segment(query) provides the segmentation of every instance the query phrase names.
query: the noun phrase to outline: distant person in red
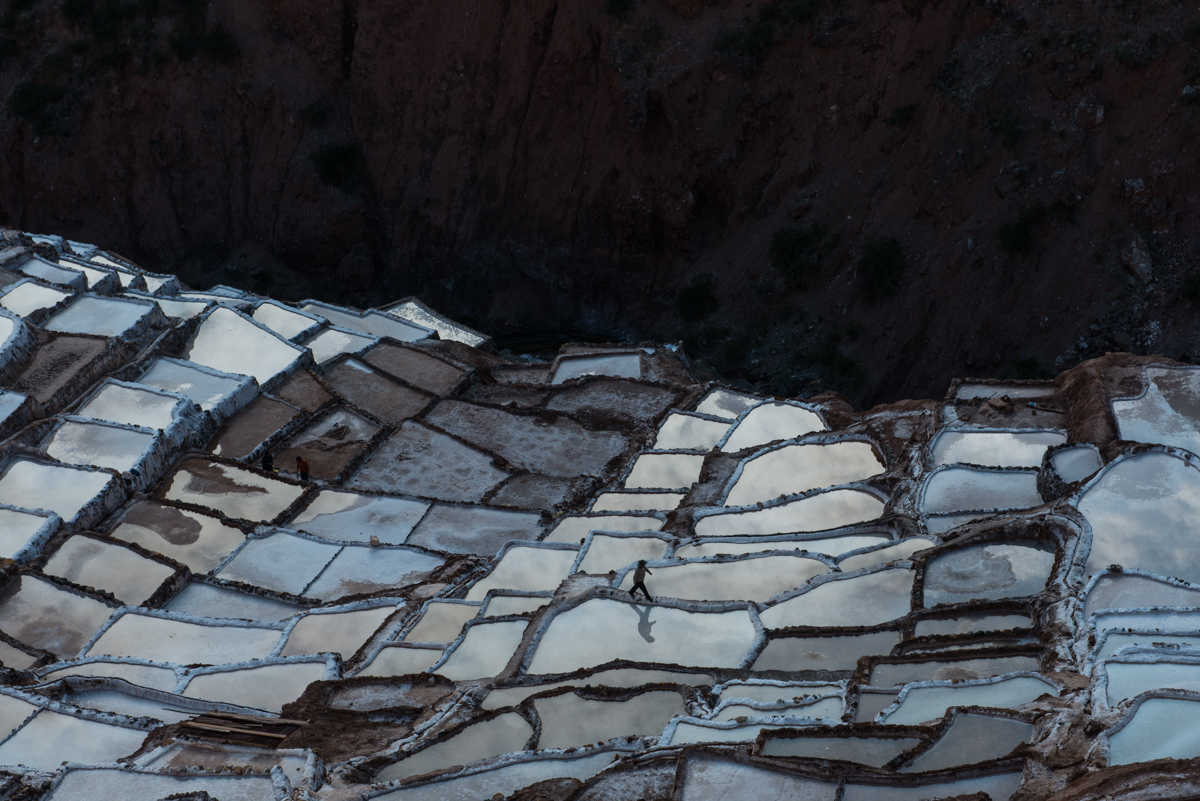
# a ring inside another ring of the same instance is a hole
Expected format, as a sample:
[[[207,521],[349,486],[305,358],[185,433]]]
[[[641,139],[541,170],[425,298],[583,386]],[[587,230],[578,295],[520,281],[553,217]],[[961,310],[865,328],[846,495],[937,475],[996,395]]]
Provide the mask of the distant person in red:
[[[306,460],[299,456],[296,456],[296,469],[299,476],[302,481],[308,481],[310,473],[310,465]]]
[[[653,574],[646,568],[646,560],[639,560],[633,576],[633,585],[629,592],[632,597],[636,598],[636,591],[640,589],[648,601],[653,601],[644,583],[645,576]]]

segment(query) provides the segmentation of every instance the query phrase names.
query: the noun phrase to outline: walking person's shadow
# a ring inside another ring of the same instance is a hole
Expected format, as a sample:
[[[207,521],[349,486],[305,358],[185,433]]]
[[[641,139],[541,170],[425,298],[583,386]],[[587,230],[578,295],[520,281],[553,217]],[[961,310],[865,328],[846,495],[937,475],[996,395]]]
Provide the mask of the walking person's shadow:
[[[655,642],[655,638],[651,634],[651,628],[656,622],[648,619],[653,607],[647,606],[642,607],[635,604],[633,606],[639,617],[638,633],[646,642],[651,643]]]

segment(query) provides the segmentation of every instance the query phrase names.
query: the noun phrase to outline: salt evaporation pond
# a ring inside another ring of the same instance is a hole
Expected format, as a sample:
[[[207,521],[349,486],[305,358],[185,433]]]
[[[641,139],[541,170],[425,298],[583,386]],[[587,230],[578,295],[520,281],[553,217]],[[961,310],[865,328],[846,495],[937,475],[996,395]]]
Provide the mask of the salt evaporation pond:
[[[121,336],[153,311],[153,306],[148,303],[112,298],[105,298],[87,295],[79,298],[66,308],[50,317],[42,326],[47,330],[62,333],[112,337]]]
[[[774,596],[800,587],[813,577],[827,573],[829,569],[825,562],[796,556],[764,556],[729,562],[698,562],[654,567],[647,582],[653,596],[700,600],[740,600],[764,602]],[[633,571],[627,571],[619,587],[625,590],[632,588]]]
[[[593,534],[578,567],[578,571],[594,574],[601,574],[633,564],[642,559],[650,560],[663,558],[667,547],[667,542],[656,537],[623,537]]]
[[[438,314],[418,301],[410,300],[401,302],[386,309],[387,313],[419,326],[437,331],[441,340],[457,342],[473,347],[484,346],[487,338]]]
[[[571,692],[555,696],[534,700],[534,706],[541,721],[541,730],[537,745],[539,749],[562,749],[596,743],[619,737],[659,735],[673,717],[685,714],[683,699],[677,691],[650,691],[623,701],[590,700]]]
[[[160,358],[155,360],[137,381],[141,384],[182,395],[190,399],[205,411],[210,411],[241,388],[245,379],[235,376],[202,369],[197,365],[174,359]]]
[[[448,657],[434,672],[456,681],[490,678],[500,673],[507,664],[521,641],[527,625],[525,621],[495,621],[475,624],[467,628],[465,637],[450,651]]]
[[[402,342],[411,342],[426,339],[432,333],[430,329],[416,325],[394,316],[375,311],[358,313],[329,304],[310,301],[299,305],[303,311],[322,317],[337,326],[377,337],[387,337]]]
[[[169,611],[179,614],[213,618],[241,619],[264,622],[275,622],[284,620],[302,611],[301,607],[275,599],[241,592],[200,582],[194,581],[186,586],[168,602],[165,608]]]
[[[431,601],[426,606],[417,624],[404,637],[406,642],[450,643],[456,639],[467,621],[477,616],[480,610],[479,605],[448,601]]]
[[[939,684],[909,687],[898,702],[898,706],[882,714],[883,722],[892,725],[916,725],[942,717],[949,707],[979,706],[1006,709],[1016,709],[1046,694],[1058,696],[1058,689],[1046,680],[1030,676],[1015,676],[985,683]]]
[[[785,540],[762,538],[747,540],[714,539],[689,543],[678,547],[673,554],[677,558],[694,558],[724,554],[735,555],[777,550],[803,550],[815,554],[824,554],[834,558],[850,552],[891,542],[891,538],[886,535],[845,535],[837,537],[806,539],[790,538]]]
[[[927,563],[924,587],[924,602],[926,606],[948,603],[957,603],[977,599],[998,599],[1038,594],[1045,588],[1055,561],[1055,551],[1026,545],[983,544],[958,549],[938,556]]]
[[[577,607],[554,617],[541,638],[528,669],[529,674],[560,673],[601,664],[616,659],[665,664],[689,664],[708,667],[735,667],[741,663],[757,635],[748,613],[743,610],[713,613],[696,613],[660,606],[643,606],[604,599],[591,599]]]
[[[265,658],[271,654],[280,639],[281,632],[277,629],[245,626],[216,626],[133,613],[121,615],[88,649],[88,656],[132,657],[148,661],[183,665],[200,664],[230,664]]]
[[[1035,472],[1006,472],[957,467],[940,469],[932,475],[926,483],[922,500],[923,510],[929,514],[974,510],[1005,509],[1021,509],[1040,505],[1042,501],[1037,489],[1037,476]]]
[[[312,353],[315,364],[321,365],[344,353],[359,353],[377,342],[376,338],[339,330],[327,328],[308,340],[304,344]]]
[[[1200,454],[1200,370],[1189,367],[1147,367],[1143,370],[1147,388],[1139,398],[1112,401],[1112,408],[1118,424],[1121,439],[1174,446]]]
[[[687,759],[681,801],[722,801],[737,797],[753,787],[757,798],[802,801],[833,801],[837,797],[838,787],[836,783],[831,783],[703,754],[697,754]]]
[[[12,462],[0,477],[0,503],[34,510],[41,509],[53,512],[66,521],[73,521],[79,513],[116,480],[112,473],[59,466],[21,459]]]
[[[697,413],[732,421],[739,417],[762,401],[756,396],[720,388],[715,388],[705,395],[695,409]]]
[[[590,376],[602,375],[628,378],[640,378],[642,371],[640,354],[616,354],[566,358],[561,360],[555,372],[551,384],[561,384],[570,380]]]
[[[1200,515],[1200,470],[1167,453],[1147,452],[1115,461],[1091,482],[1077,503],[1079,511],[1086,517],[1092,529],[1091,545],[1084,571],[1089,575],[1114,564],[1200,584],[1200,567],[1194,558],[1194,524]]]
[[[1109,737],[1110,765],[1125,765],[1162,759],[1191,759],[1200,755],[1200,727],[1195,724],[1200,708],[1200,701],[1189,699],[1165,698],[1148,698],[1141,702],[1125,725]]]
[[[30,539],[49,524],[48,518],[23,511],[0,508],[0,559],[11,559],[26,546]]]
[[[467,600],[482,601],[488,591],[493,589],[552,590],[567,576],[578,555],[576,551],[570,550],[528,547],[512,547],[507,550],[487,577],[476,583],[466,595]]]
[[[520,789],[540,782],[558,778],[586,780],[610,765],[616,756],[608,752],[589,756],[572,758],[530,760],[437,783],[397,790],[375,797],[381,801],[476,801],[490,793],[510,794]]]
[[[174,669],[112,661],[91,661],[72,664],[68,667],[42,674],[42,681],[52,681],[69,676],[82,677],[105,677],[122,679],[132,684],[165,692],[173,692],[179,681]]]
[[[597,515],[595,516],[569,516],[560,521],[546,536],[545,542],[582,543],[588,534],[595,531],[626,532],[657,532],[663,527],[663,520],[650,516]]]
[[[326,672],[326,664],[322,661],[267,665],[239,670],[200,674],[191,679],[182,694],[187,697],[212,700],[266,710],[278,713],[284,705],[297,699],[309,684],[322,679]]]
[[[1056,451],[1051,457],[1050,462],[1063,481],[1070,483],[1079,482],[1095,474],[1104,465],[1097,450],[1092,446],[1079,446]]]
[[[87,423],[68,420],[62,423],[46,443],[45,452],[55,459],[66,464],[103,467],[121,472],[128,472],[139,464],[155,443],[155,436],[149,432],[132,430],[98,423]]]
[[[213,517],[148,500],[135,502],[110,535],[116,539],[135,544],[154,552],[160,553],[185,565],[192,571],[202,574],[210,572],[221,564],[231,552],[243,542],[244,536],[241,531]]]
[[[323,323],[319,318],[296,311],[276,302],[266,301],[259,304],[255,309],[252,315],[253,319],[275,332],[285,339],[294,341],[303,334],[311,333]]]
[[[219,306],[209,313],[202,323],[190,345],[184,352],[184,357],[192,362],[228,373],[252,376],[262,386],[291,369],[303,355],[303,349],[258,326],[234,310]]]
[[[395,604],[338,612],[324,612],[309,614],[298,620],[289,633],[285,644],[280,651],[279,656],[299,656],[321,653],[339,653],[346,661],[351,658],[396,610]]]
[[[176,571],[168,566],[145,558],[119,545],[83,536],[73,536],[58,549],[43,568],[46,574],[66,579],[80,586],[95,586],[111,592],[124,603],[134,605],[144,603]]]
[[[256,521],[272,520],[292,505],[301,495],[303,488],[223,463],[198,459],[191,459],[182,463],[168,484],[163,496],[167,500],[189,503],[214,509],[230,517]]]
[[[765,535],[796,532],[812,532],[830,530],[876,519],[883,513],[884,503],[873,494],[855,489],[835,489],[774,506],[752,511],[708,515],[695,522],[695,533],[702,537],[749,535]]]
[[[515,615],[531,614],[550,603],[550,598],[534,596],[497,596],[492,597],[487,603],[483,617],[497,617]]]
[[[140,730],[107,725],[86,719],[73,717],[48,710],[43,710],[0,745],[0,765],[16,765],[47,772],[56,770],[66,761],[97,764],[112,763],[137,751],[148,734]]]
[[[931,448],[934,463],[940,465],[959,463],[995,467],[1020,467],[1033,468],[1040,467],[1047,449],[1066,443],[1066,435],[1056,431],[979,431],[955,429],[941,431],[934,441]]]
[[[868,574],[827,581],[795,597],[777,604],[763,611],[760,615],[763,625],[770,629],[797,626],[833,627],[838,626],[871,626],[899,618],[911,612],[911,595],[914,576],[913,571],[903,568],[894,568]]]
[[[886,563],[907,559],[922,551],[933,547],[935,543],[918,537],[914,537],[867,552],[854,555],[839,560],[838,566],[841,571],[847,573]]]
[[[77,416],[126,425],[134,425],[154,429],[167,429],[175,419],[175,413],[181,399],[142,387],[132,386],[115,383],[107,383],[92,398],[77,411]]]
[[[634,688],[650,684],[675,684],[689,686],[707,685],[713,683],[713,675],[703,673],[684,673],[661,670],[619,668],[598,671],[583,682],[590,685],[617,688]],[[518,705],[525,699],[534,695],[549,693],[561,687],[572,687],[581,682],[567,680],[540,684],[491,690],[484,699],[482,709],[493,710]]]
[[[40,310],[54,307],[70,296],[71,294],[37,284],[31,281],[24,281],[13,286],[0,297],[0,306],[22,317],[26,317]]]
[[[375,777],[377,782],[390,781],[412,777],[458,765],[465,765],[505,753],[525,750],[525,744],[533,736],[533,729],[523,718],[515,713],[510,712],[501,714],[486,721],[465,727],[449,739],[436,743],[381,770]]]
[[[233,776],[176,776],[133,772],[127,769],[74,769],[68,771],[63,779],[47,797],[47,801],[153,801],[185,793],[206,793],[223,801],[276,801],[271,777]]]
[[[721,449],[725,452],[734,452],[780,440],[790,439],[827,429],[820,416],[806,408],[786,403],[762,403],[749,411],[734,425]]]
[[[882,767],[904,751],[921,743],[915,738],[862,738],[815,737],[773,738],[767,739],[760,753],[765,756],[802,757],[817,759],[850,761],[875,767]]]
[[[866,442],[850,441],[825,444],[792,445],[769,451],[751,458],[742,467],[741,473],[725,500],[725,506],[743,506],[784,496],[803,493],[815,489],[864,480],[884,472],[884,466],[872,444]]]
[[[946,731],[931,748],[920,755],[908,766],[901,769],[905,772],[926,772],[951,769],[962,766],[1005,757],[1022,744],[1032,741],[1034,734],[1034,726],[1023,721],[985,715],[959,713]]]
[[[426,671],[442,658],[443,653],[442,649],[410,648],[395,646],[389,646],[383,648],[357,675],[367,677],[385,677],[409,675]]]
[[[441,557],[413,549],[403,548],[378,549],[370,547],[349,545],[342,549],[304,591],[306,597],[330,601],[349,596],[400,588],[423,581],[444,564]]]
[[[28,645],[48,651],[61,658],[74,658],[114,612],[112,608],[90,597],[61,588],[41,578],[23,574],[10,583],[0,594],[0,629],[13,638]]]
[[[316,541],[284,533],[275,533],[267,537],[248,540],[235,556],[218,571],[220,578],[289,593],[300,595],[342,549],[341,545]]]
[[[1105,663],[1107,678],[1107,702],[1109,707],[1115,707],[1121,702],[1135,697],[1146,691],[1164,688],[1195,691],[1200,690],[1200,663],[1162,661],[1146,663],[1109,661]]]
[[[678,412],[670,414],[659,428],[654,447],[660,450],[694,450],[706,452],[717,446],[729,429],[729,424]]]

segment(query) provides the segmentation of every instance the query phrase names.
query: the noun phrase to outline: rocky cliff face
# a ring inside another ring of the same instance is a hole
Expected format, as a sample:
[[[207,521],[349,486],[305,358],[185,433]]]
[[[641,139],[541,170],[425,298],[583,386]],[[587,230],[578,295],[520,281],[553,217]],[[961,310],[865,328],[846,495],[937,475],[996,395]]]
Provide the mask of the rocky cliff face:
[[[289,298],[317,294],[363,305],[408,292],[499,336],[557,330],[679,339],[725,374],[786,395],[836,387],[864,401],[937,392],[956,374],[1035,376],[1110,349],[1195,355],[1200,349],[1189,271],[1198,270],[1200,11],[1183,2],[1008,3],[967,0],[747,0],[507,0],[497,3],[360,0],[218,0],[206,9],[189,2],[7,0],[0,88],[8,98],[0,176],[0,223],[98,242],[197,284],[230,282]]]

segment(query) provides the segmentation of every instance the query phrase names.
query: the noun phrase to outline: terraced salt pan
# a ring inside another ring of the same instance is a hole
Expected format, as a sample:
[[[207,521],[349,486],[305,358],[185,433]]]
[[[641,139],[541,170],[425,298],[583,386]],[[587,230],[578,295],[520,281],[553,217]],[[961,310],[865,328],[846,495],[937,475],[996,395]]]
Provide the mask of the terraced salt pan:
[[[924,772],[944,770],[1004,757],[1020,745],[1033,740],[1034,726],[1019,720],[972,714],[958,714],[951,725],[935,744],[902,770],[904,772]]]
[[[323,679],[328,671],[324,661],[267,665],[239,670],[200,674],[193,677],[183,692],[184,696],[235,704],[279,713],[284,705],[297,699],[309,684]]]
[[[944,465],[958,463],[996,467],[1040,467],[1047,449],[1067,442],[1065,434],[1055,431],[976,431],[956,429],[945,429],[936,437],[931,447],[931,454],[936,465]]]
[[[31,717],[40,708],[36,706],[18,698],[6,695],[0,693],[0,742],[11,732]]]
[[[776,595],[798,588],[814,577],[827,573],[829,569],[825,562],[796,556],[762,556],[726,562],[692,562],[679,565],[654,566],[646,582],[653,596],[698,600],[743,600],[759,603],[764,602]],[[628,570],[619,584],[620,589],[629,590],[633,583],[633,570]]]
[[[1118,574],[1104,574],[1094,581],[1085,601],[1084,614],[1085,621],[1100,610],[1109,609],[1131,609],[1157,607],[1200,607],[1200,590],[1175,584],[1149,576],[1122,573]]]
[[[729,424],[683,413],[673,412],[668,416],[659,429],[654,445],[657,450],[689,450],[708,451],[717,446],[729,429]]]
[[[509,548],[496,564],[491,573],[473,585],[466,595],[466,600],[482,601],[490,589],[513,589],[529,591],[554,590],[568,574],[578,555],[575,550],[556,549],[518,546]]]
[[[817,700],[806,700],[799,704],[785,705],[774,704],[770,705],[756,705],[735,703],[723,705],[719,711],[710,718],[715,722],[725,722],[752,717],[796,717],[827,718],[839,721],[844,713],[844,706],[840,698],[826,698]]]
[[[734,425],[721,449],[725,452],[735,452],[776,441],[791,439],[815,432],[827,430],[825,424],[815,412],[794,404],[777,402],[765,402],[753,408]]]
[[[838,787],[836,783],[830,783],[702,754],[697,754],[688,758],[681,801],[722,801],[743,796],[749,788],[753,788],[754,797],[762,801],[833,801],[837,796]]]
[[[642,374],[641,358],[640,354],[615,354],[565,358],[561,359],[554,373],[551,384],[560,384],[573,379],[591,376],[610,376],[624,378],[640,378]]]
[[[0,476],[0,503],[32,510],[41,509],[52,512],[70,523],[95,499],[111,487],[116,481],[113,473],[40,463],[24,459],[15,459]]]
[[[477,616],[480,610],[479,605],[442,601],[430,601],[426,606],[418,623],[402,638],[408,643],[451,643],[458,637],[465,623]]]
[[[1128,662],[1107,662],[1107,704],[1111,708],[1148,690],[1164,688],[1195,691],[1200,689],[1200,663],[1158,661],[1146,663]]]
[[[92,636],[112,615],[114,609],[91,598],[62,589],[47,581],[31,575],[21,575],[10,583],[0,596],[0,630],[22,643],[49,651],[63,659],[76,656]]]
[[[370,542],[373,535],[385,544],[402,544],[430,506],[420,501],[376,495],[361,495],[324,488],[313,501],[287,525],[329,540],[345,542]]]
[[[463,728],[450,738],[434,744],[382,769],[375,777],[377,782],[392,781],[411,777],[459,765],[466,765],[501,754],[525,750],[525,745],[533,734],[533,729],[519,714],[509,712]]]
[[[1200,514],[1200,470],[1169,454],[1148,451],[1114,462],[1089,484],[1078,502],[1079,511],[1086,517],[1092,529],[1091,547],[1084,572],[1090,575],[1114,564],[1200,584],[1200,566],[1193,557],[1195,521]]]
[[[309,614],[299,620],[290,631],[286,643],[280,652],[280,656],[297,656],[327,652],[340,654],[347,662],[396,610],[395,604],[342,612],[326,612]]]
[[[34,256],[16,268],[17,272],[51,283],[82,290],[87,288],[87,279],[81,270],[72,269],[49,261],[38,256]]]
[[[465,637],[449,651],[446,660],[433,671],[455,681],[462,681],[487,678],[497,675],[503,670],[520,644],[527,625],[525,620],[476,623],[467,628]]]
[[[252,316],[254,320],[267,327],[283,338],[292,341],[296,341],[313,332],[322,325],[321,319],[313,315],[302,313],[273,301],[264,301],[255,308]]]
[[[854,555],[841,560],[838,564],[840,571],[849,573],[872,566],[909,558],[915,554],[933,547],[935,543],[918,537],[912,537],[891,545],[868,552]]]
[[[672,747],[701,743],[744,743],[753,742],[763,731],[781,728],[783,724],[754,724],[729,726],[725,723],[707,722],[693,722],[689,720],[680,720],[670,734],[668,745]]]
[[[834,683],[783,684],[775,682],[767,683],[756,683],[733,681],[722,686],[719,693],[721,703],[743,699],[761,704],[771,704],[777,702],[841,693],[842,685]]]
[[[661,530],[664,520],[650,516],[603,515],[605,516],[565,516],[550,532],[545,538],[544,542],[582,543],[589,533],[596,531],[631,532],[655,532]]]
[[[1146,631],[1134,633],[1118,633],[1110,631],[1103,639],[1103,643],[1096,655],[1097,660],[1104,659],[1115,654],[1124,647],[1133,646],[1139,646],[1145,648],[1169,646],[1200,646],[1200,633],[1194,636],[1166,634],[1155,631]]]
[[[1121,439],[1174,446],[1200,454],[1200,371],[1185,367],[1147,367],[1143,370],[1147,385],[1145,392],[1138,398],[1112,401],[1112,408],[1117,421]]]
[[[714,388],[700,402],[694,410],[698,413],[733,421],[763,400],[759,397],[720,388]]]
[[[676,509],[686,493],[611,492],[599,495],[593,504],[591,511],[596,512],[651,511],[670,511]]]
[[[138,383],[182,395],[190,399],[205,411],[212,411],[230,404],[241,405],[256,393],[249,389],[252,384],[248,377],[236,376],[203,369],[198,365],[175,359],[159,358],[154,360],[144,374],[138,379]]]
[[[724,506],[743,506],[784,496],[804,493],[811,490],[864,480],[884,472],[885,467],[872,444],[865,442],[850,441],[825,444],[789,445],[754,456],[742,464],[740,473],[725,499]]]
[[[151,551],[160,553],[185,565],[194,572],[204,575],[219,566],[231,552],[243,542],[244,536],[241,531],[225,524],[216,518],[149,500],[139,500],[132,505],[111,534],[113,538],[138,545]]]
[[[1020,509],[1042,505],[1042,500],[1037,490],[1037,474],[1033,472],[1012,472],[994,471],[961,467],[942,468],[933,473],[925,484],[922,497],[922,508],[928,514],[974,510],[1005,509]]]
[[[907,687],[894,707],[882,714],[883,722],[892,725],[916,725],[942,717],[951,706],[975,706],[1008,709],[1016,709],[1046,694],[1057,696],[1060,691],[1047,681],[1031,676],[1015,676],[1005,679],[953,684],[949,683]]]
[[[248,457],[273,435],[286,427],[302,413],[298,407],[264,395],[258,395],[225,423],[213,437],[208,446],[208,450],[215,455],[233,459],[242,459]]]
[[[109,542],[77,535],[70,538],[55,552],[43,569],[44,573],[66,579],[80,586],[101,588],[109,591],[125,604],[138,605],[149,599],[166,580],[175,574],[175,570],[158,562],[142,557],[130,550]]]
[[[358,334],[333,328],[326,328],[303,344],[312,351],[314,361],[318,366],[344,353],[359,354],[379,342],[377,338]]]
[[[539,514],[475,507],[435,504],[406,540],[406,544],[453,553],[474,553],[491,557],[508,542],[518,540],[530,541],[538,539],[542,532]]]
[[[914,633],[915,637],[964,635],[989,631],[1002,631],[1012,629],[1032,628],[1032,622],[1028,616],[1023,614],[1001,615],[974,614],[966,613],[950,619],[924,619],[917,621]]]
[[[676,691],[650,691],[624,701],[606,701],[585,699],[574,693],[569,693],[535,700],[534,705],[541,721],[541,730],[537,744],[538,749],[562,749],[596,743],[620,737],[658,736],[673,717],[686,714],[682,697]]]
[[[168,611],[181,614],[213,618],[240,619],[263,622],[276,622],[285,620],[304,610],[301,607],[278,600],[194,581],[188,584],[164,606]]]
[[[330,601],[353,595],[378,592],[407,586],[427,579],[431,573],[444,564],[441,558],[425,552],[407,548],[379,548],[351,545],[342,549],[303,593],[307,597]]]
[[[248,626],[208,625],[136,613],[126,613],[118,618],[88,649],[87,656],[131,657],[161,663],[213,665],[238,663],[265,658],[270,655],[280,639],[279,629]]]
[[[149,717],[167,724],[176,723],[194,716],[195,711],[179,711],[163,705],[160,701],[116,690],[100,689],[68,692],[59,701],[71,705],[134,718]]]
[[[382,649],[367,666],[356,675],[363,676],[386,677],[415,674],[425,672],[441,659],[444,652],[440,649],[408,648],[396,646],[389,646]]]
[[[218,571],[220,578],[289,593],[300,595],[342,549],[341,545],[320,542],[277,531],[266,537],[248,540],[235,556]]]
[[[904,751],[919,744],[920,740],[915,738],[805,737],[785,738],[773,737],[766,740],[760,752],[762,756],[791,757],[846,761],[878,767],[882,767]]]
[[[1039,660],[1034,656],[1007,656],[971,659],[897,663],[882,662],[875,665],[870,674],[869,684],[882,687],[897,687],[911,682],[928,681],[957,681],[987,678],[1021,671],[1038,672]]]
[[[399,493],[450,501],[476,501],[510,476],[507,472],[498,468],[491,456],[417,422],[408,421],[385,442],[356,473],[348,485],[372,491]]]
[[[1070,483],[1082,481],[1091,476],[1101,469],[1103,463],[1096,449],[1092,446],[1083,445],[1060,450],[1053,454],[1050,461],[1056,471],[1065,482]]]
[[[870,626],[886,622],[906,615],[911,610],[911,593],[914,574],[907,568],[892,568],[873,573],[827,581],[802,594],[777,604],[760,613],[763,625],[770,629],[798,626],[832,627],[853,626]]]
[[[668,546],[667,542],[656,537],[619,537],[600,534],[592,534],[577,568],[577,572],[601,574],[628,566],[642,559],[649,560],[662,559]]]
[[[685,673],[655,670],[620,668],[597,672],[586,678],[553,682],[545,684],[497,689],[489,692],[482,704],[482,709],[491,710],[518,705],[526,698],[565,686],[587,685],[622,688],[633,688],[655,683],[676,684],[688,686],[700,686],[713,683],[713,676],[705,673]]]
[[[541,638],[527,672],[533,674],[569,672],[579,668],[595,666],[616,659],[665,664],[687,664],[706,667],[737,667],[757,637],[749,612],[742,610],[714,613],[694,613],[666,607],[642,606],[604,599],[592,599],[553,618]]]
[[[963,525],[987,516],[987,514],[977,512],[968,514],[930,515],[925,519],[925,526],[928,533],[938,537]]]
[[[214,509],[229,517],[257,521],[272,520],[289,507],[304,492],[302,487],[280,481],[255,472],[218,462],[193,458],[183,461],[169,480],[163,497],[168,500],[190,503]]]
[[[286,449],[275,454],[276,462],[285,469],[294,469],[296,456],[300,456],[310,463],[310,473],[313,478],[333,481],[343,472],[351,461],[357,457],[379,431],[379,426],[348,408],[341,406],[308,426],[288,440]]]
[[[134,772],[127,769],[75,769],[67,772],[64,778],[47,796],[47,801],[152,801],[184,793],[206,792],[222,801],[276,801],[271,777],[225,776],[187,777]]]
[[[77,411],[77,416],[126,425],[133,425],[154,429],[166,429],[171,426],[181,405],[181,399],[142,387],[108,381],[92,398]]]
[[[151,452],[156,443],[155,435],[146,431],[133,430],[104,424],[65,420],[55,431],[46,443],[45,452],[55,459],[66,464],[101,467],[123,472],[128,472],[138,466]]]
[[[422,327],[437,331],[441,340],[458,342],[473,347],[479,347],[487,341],[487,337],[444,317],[414,299],[399,303],[387,309],[386,313]]]
[[[1020,786],[1022,773],[1018,772],[947,782],[910,787],[872,786],[857,784],[847,784],[841,801],[923,801],[959,797],[968,797],[981,792],[994,801],[1008,801]]]
[[[927,562],[923,592],[925,606],[964,602],[974,599],[996,599],[1034,595],[1045,589],[1055,562],[1054,550],[1023,545],[985,544],[956,549],[938,556]]]
[[[47,330],[61,333],[116,337],[121,336],[141,322],[145,317],[153,312],[153,304],[131,300],[89,295],[83,295],[70,305],[48,318],[42,326]]]
[[[215,771],[228,772],[239,767],[245,768],[247,772],[267,772],[277,766],[294,786],[301,784],[304,780],[306,761],[305,752],[294,749],[283,751],[260,750],[252,747],[219,745],[195,742],[178,741],[170,745],[149,752],[138,759],[137,763],[142,767],[170,772],[185,773],[191,768],[198,768],[204,771]]]
[[[33,665],[39,661],[40,657],[26,652],[10,645],[7,642],[0,640],[0,665],[17,670],[27,670],[33,667]]]
[[[835,489],[781,504],[747,512],[728,512],[706,515],[696,521],[695,533],[702,537],[721,537],[745,535],[765,535],[795,532],[815,532],[848,526],[876,519],[883,513],[884,503],[871,493],[853,489]]]
[[[305,351],[257,324],[234,310],[218,306],[204,319],[183,355],[187,360],[228,373],[252,376],[264,387],[281,375],[292,370],[300,361]]]
[[[17,411],[26,400],[27,396],[20,393],[7,391],[0,389],[0,422],[1,424]]]
[[[483,449],[494,452],[515,466],[543,475],[559,478],[575,478],[581,475],[600,475],[609,462],[624,451],[627,443],[625,437],[616,432],[590,430],[565,417],[550,421],[527,415],[512,414],[504,410],[470,404],[456,400],[443,400],[424,418],[430,423]]]
[[[359,313],[329,304],[311,301],[300,304],[300,308],[304,311],[324,318],[334,325],[376,337],[389,337],[401,342],[410,342],[427,339],[433,333],[431,329],[411,323],[398,317],[375,311],[370,311]]]
[[[387,425],[400,425],[407,419],[415,416],[430,403],[430,396],[388,378],[356,359],[348,358],[329,370],[324,376],[327,383],[345,399]]]
[[[550,603],[551,599],[546,597],[530,596],[502,596],[498,595],[492,597],[486,605],[485,617],[498,617],[533,613]]]
[[[40,310],[53,307],[69,297],[69,293],[41,285],[28,280],[24,280],[15,284],[0,297],[0,306],[22,317],[26,317]]]
[[[165,316],[180,320],[189,320],[204,313],[209,308],[209,302],[202,300],[191,300],[144,296],[140,293],[126,292],[124,296],[138,298],[145,297],[154,301]]]
[[[585,757],[569,759],[547,759],[523,761],[503,767],[470,775],[398,790],[376,797],[381,801],[473,801],[495,794],[510,795],[523,788],[540,782],[558,778],[571,778],[584,782],[615,761],[612,751]]]
[[[850,535],[828,538],[802,539],[793,538],[781,539],[726,540],[720,539],[697,541],[679,546],[674,553],[675,558],[697,558],[722,554],[737,555],[776,550],[805,550],[811,553],[828,555],[835,558],[843,554],[869,547],[881,545],[892,541],[888,535]]]
[[[27,547],[35,537],[48,536],[51,530],[57,527],[56,518],[43,516],[15,509],[0,508],[0,559],[13,559]]]
[[[1148,698],[1140,703],[1131,718],[1117,731],[1109,736],[1109,765],[1125,765],[1162,759],[1190,759],[1200,755],[1200,728],[1195,725],[1200,708],[1200,701],[1170,698]]]
[[[60,767],[63,762],[102,764],[114,762],[121,757],[129,756],[140,747],[147,733],[143,731],[112,726],[43,709],[30,721],[0,745],[0,765],[23,766],[30,769],[50,772]]]
[[[463,369],[412,347],[408,347],[389,343],[382,343],[363,356],[363,360],[372,366],[423,390],[439,396],[447,393],[457,384],[464,374]]]
[[[122,679],[132,684],[165,692],[173,692],[178,683],[178,677],[173,669],[115,661],[91,661],[77,663],[45,673],[41,677],[44,682],[55,681],[69,676],[78,677],[102,677]]]

